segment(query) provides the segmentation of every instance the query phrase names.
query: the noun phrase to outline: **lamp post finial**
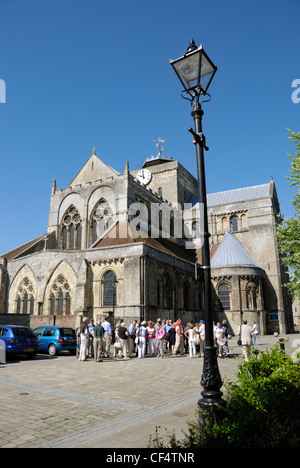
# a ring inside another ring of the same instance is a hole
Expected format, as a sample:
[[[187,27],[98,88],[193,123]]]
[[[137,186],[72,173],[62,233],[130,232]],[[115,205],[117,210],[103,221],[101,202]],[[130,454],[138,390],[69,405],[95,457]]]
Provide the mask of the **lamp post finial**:
[[[197,47],[193,38],[190,41],[189,46],[186,53],[189,53],[194,51],[197,50]]]

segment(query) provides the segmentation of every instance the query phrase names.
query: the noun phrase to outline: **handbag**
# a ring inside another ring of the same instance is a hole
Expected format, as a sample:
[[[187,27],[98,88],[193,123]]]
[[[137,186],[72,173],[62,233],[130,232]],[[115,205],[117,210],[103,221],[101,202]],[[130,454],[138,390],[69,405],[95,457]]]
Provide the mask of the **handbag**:
[[[242,344],[242,340],[239,338],[237,342],[238,346],[241,346]]]
[[[114,347],[117,349],[120,349],[121,347],[121,343],[118,341],[114,343]]]

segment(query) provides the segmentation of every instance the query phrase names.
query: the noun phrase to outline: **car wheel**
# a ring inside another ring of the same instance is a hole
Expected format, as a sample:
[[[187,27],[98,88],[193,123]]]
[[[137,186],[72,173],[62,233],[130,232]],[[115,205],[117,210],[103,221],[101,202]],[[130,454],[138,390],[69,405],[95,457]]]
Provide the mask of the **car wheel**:
[[[56,356],[57,354],[57,349],[55,345],[53,344],[51,344],[48,349],[49,355],[52,356]]]

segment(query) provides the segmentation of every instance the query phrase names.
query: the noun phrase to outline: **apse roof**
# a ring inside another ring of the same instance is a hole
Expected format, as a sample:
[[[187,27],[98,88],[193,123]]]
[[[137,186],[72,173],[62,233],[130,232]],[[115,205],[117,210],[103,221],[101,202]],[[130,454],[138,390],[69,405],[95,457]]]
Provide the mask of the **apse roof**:
[[[211,267],[214,268],[218,267],[237,266],[246,266],[259,267],[259,266],[249,253],[235,236],[235,235],[230,233],[226,231],[225,235],[211,261]]]

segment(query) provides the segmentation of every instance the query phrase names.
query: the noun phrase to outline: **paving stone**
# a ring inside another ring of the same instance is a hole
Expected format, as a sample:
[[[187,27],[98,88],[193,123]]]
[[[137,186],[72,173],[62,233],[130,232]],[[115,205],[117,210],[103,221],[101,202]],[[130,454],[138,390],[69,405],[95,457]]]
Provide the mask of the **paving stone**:
[[[167,356],[162,360],[147,357],[143,359],[131,359],[125,362],[112,359],[99,364],[92,361],[82,363],[72,356],[62,355],[52,360],[39,354],[36,360],[20,360],[8,363],[0,369],[0,402],[2,409],[2,420],[0,428],[0,448],[75,447],[99,447],[114,448],[146,447],[151,434],[155,434],[155,426],[161,426],[163,432],[166,427],[170,434],[174,431],[177,437],[181,436],[188,420],[193,420],[202,389],[200,383],[203,365],[203,358],[175,357]],[[218,361],[222,378],[234,380],[239,360],[233,359],[223,359]],[[279,340],[271,336],[261,336],[262,347],[257,348],[263,350],[271,346]],[[241,348],[236,345],[237,339],[232,339],[230,343],[231,354],[241,355]],[[291,353],[293,340],[297,340],[299,335],[290,335],[290,341],[286,346],[286,352]]]

